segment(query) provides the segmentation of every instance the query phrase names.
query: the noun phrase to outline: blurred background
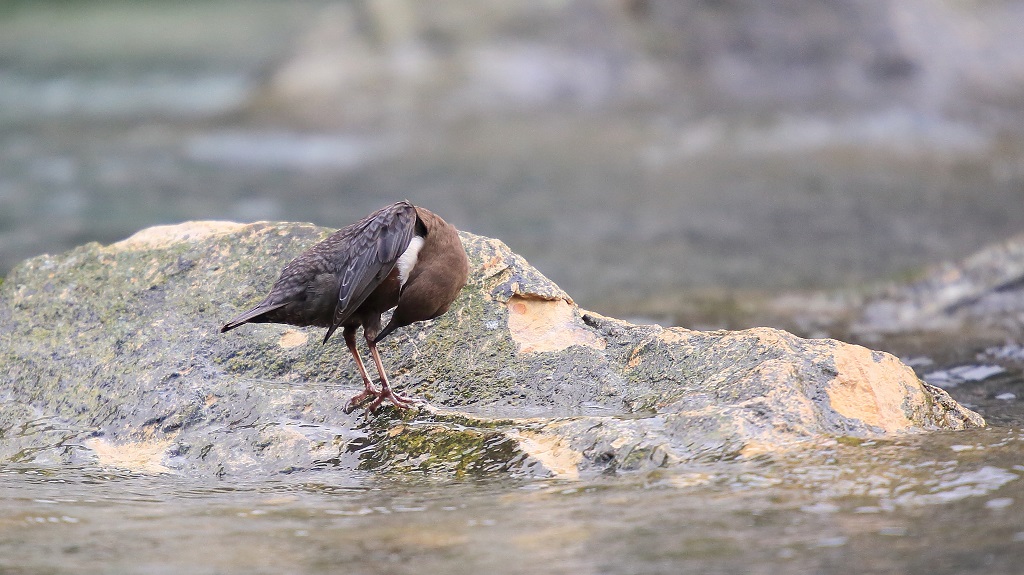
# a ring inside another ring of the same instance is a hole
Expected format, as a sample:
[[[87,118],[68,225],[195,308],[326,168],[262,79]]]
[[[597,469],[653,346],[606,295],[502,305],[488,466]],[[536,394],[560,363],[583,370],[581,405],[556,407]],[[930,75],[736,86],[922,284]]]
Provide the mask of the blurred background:
[[[587,307],[606,314],[688,324],[719,321],[694,301],[727,308],[731,300],[796,290],[851,288],[908,276],[937,261],[959,258],[1024,229],[1024,2],[1005,0],[577,0],[457,1],[378,0],[265,2],[250,0],[168,1],[44,1],[0,2],[0,277],[25,257],[62,251],[88,241],[112,242],[147,226],[194,219],[297,220],[338,228],[389,202],[406,198],[437,211],[461,229],[502,239]]]

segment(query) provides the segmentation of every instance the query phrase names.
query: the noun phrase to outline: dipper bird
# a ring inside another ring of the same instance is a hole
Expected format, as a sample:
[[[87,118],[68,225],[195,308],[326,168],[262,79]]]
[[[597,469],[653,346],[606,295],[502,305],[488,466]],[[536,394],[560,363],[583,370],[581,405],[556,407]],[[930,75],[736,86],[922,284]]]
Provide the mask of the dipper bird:
[[[261,303],[227,322],[220,331],[225,332],[247,323],[276,323],[327,328],[323,343],[340,327],[366,388],[349,401],[344,410],[349,413],[370,396],[374,398],[368,409],[373,412],[386,398],[399,408],[409,408],[415,400],[395,393],[388,382],[376,345],[397,328],[437,317],[446,312],[468,279],[468,259],[455,228],[431,211],[403,201],[385,207],[338,231],[301,254],[285,266],[270,292]],[[381,387],[379,391],[371,382],[356,346],[355,333],[361,328],[380,377]],[[381,315],[394,307],[394,313],[386,326],[381,330]]]

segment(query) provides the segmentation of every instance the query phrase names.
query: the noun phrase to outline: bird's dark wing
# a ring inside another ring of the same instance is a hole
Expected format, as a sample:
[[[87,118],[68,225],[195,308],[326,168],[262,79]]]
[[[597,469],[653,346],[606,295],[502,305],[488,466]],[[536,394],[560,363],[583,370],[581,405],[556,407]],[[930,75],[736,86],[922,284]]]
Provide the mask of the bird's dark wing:
[[[408,247],[414,233],[417,215],[413,206],[407,202],[400,202],[381,209],[346,229],[335,251],[340,265],[337,271],[339,278],[338,302],[328,336],[354,312],[380,284],[394,268],[399,257]]]

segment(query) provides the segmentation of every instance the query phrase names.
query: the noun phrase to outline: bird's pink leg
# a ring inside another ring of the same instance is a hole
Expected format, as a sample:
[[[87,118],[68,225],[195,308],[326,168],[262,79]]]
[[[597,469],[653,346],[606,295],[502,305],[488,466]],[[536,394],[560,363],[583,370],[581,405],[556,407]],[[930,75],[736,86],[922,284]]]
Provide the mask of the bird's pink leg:
[[[372,413],[385,399],[389,399],[395,406],[401,409],[407,409],[420,400],[395,393],[391,388],[382,364],[376,345],[367,337],[369,347],[381,380],[381,389],[376,399],[370,404],[368,408]]]
[[[344,409],[344,413],[350,413],[369,397],[379,398],[382,392],[376,389],[370,379],[356,347],[355,334],[355,329],[345,328],[343,333],[346,344],[352,355],[365,385],[365,390],[351,398]]]

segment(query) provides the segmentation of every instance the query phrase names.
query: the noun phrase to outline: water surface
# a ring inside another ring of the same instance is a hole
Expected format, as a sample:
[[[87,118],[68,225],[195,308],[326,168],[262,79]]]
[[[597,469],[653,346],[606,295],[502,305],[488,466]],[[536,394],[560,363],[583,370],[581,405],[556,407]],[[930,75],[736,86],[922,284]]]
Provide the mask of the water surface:
[[[650,473],[591,477],[578,481],[493,475],[472,478],[366,475],[331,469],[241,480],[141,474],[91,467],[49,468],[27,465],[0,466],[0,573],[455,573],[1017,573],[1024,550],[1024,481],[1024,432],[1007,426],[967,432],[947,432],[885,440],[839,440],[759,459],[687,466]]]

